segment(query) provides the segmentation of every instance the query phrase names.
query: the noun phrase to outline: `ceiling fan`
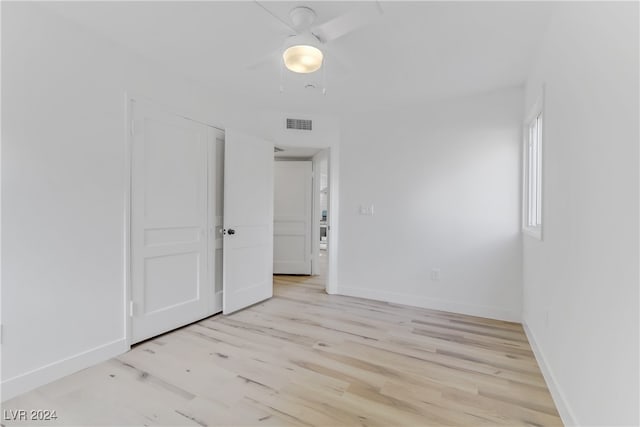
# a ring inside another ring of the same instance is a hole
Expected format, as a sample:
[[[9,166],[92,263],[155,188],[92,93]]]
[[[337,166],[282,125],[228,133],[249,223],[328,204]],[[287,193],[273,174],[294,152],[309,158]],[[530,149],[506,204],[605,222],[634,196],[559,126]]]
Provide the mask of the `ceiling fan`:
[[[320,24],[314,25],[317,17],[316,13],[311,7],[303,6],[295,6],[289,13],[290,22],[283,20],[258,1],[254,2],[288,28],[291,33],[285,40],[281,48],[248,68],[253,69],[272,61],[275,56],[279,59],[281,66],[294,73],[307,74],[315,72],[324,67],[327,56],[331,57],[331,62],[344,69],[345,67],[329,52],[328,45],[341,37],[365,26],[383,13],[382,9],[378,1],[362,2],[352,11]]]

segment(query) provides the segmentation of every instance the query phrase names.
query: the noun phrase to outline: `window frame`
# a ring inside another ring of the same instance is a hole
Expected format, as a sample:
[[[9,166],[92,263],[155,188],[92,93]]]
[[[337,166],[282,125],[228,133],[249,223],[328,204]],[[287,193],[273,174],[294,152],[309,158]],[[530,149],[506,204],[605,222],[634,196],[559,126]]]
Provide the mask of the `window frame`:
[[[542,241],[543,216],[543,193],[544,189],[543,182],[544,175],[543,168],[544,159],[543,155],[545,130],[545,117],[543,105],[543,97],[542,94],[532,107],[523,124],[523,147],[522,182],[523,186],[522,195],[522,233]]]

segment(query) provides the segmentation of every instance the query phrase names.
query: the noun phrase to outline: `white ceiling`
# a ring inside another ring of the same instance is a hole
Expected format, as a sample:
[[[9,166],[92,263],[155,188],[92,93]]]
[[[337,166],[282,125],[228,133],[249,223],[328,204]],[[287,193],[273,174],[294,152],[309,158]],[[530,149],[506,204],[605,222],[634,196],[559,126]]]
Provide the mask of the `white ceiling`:
[[[248,67],[279,49],[290,30],[266,11],[264,7],[284,21],[289,21],[288,11],[296,5],[308,5],[316,11],[318,24],[340,15],[373,7],[370,2],[264,2],[260,5],[255,2],[180,2],[51,2],[46,5],[59,14],[107,37],[170,70],[199,82],[224,95],[229,95],[239,102],[249,102],[253,107],[302,112],[339,113],[393,107],[424,102],[429,100],[489,91],[497,88],[519,85],[524,82],[550,16],[551,4],[544,2],[380,2],[384,13],[365,26],[330,43],[326,48],[331,56],[326,63],[326,96],[319,89],[304,89],[305,83],[313,82],[322,85],[322,71],[305,76],[284,72],[284,93],[280,94],[280,67],[277,58],[254,69]]]

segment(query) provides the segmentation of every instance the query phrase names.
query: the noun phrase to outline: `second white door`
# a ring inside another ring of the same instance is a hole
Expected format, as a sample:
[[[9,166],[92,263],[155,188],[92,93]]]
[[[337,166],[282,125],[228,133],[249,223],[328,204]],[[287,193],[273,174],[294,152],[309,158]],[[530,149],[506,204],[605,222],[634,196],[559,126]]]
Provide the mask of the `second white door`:
[[[296,274],[311,275],[312,248],[311,242],[312,202],[312,161],[276,161],[274,172],[274,274]]]
[[[231,130],[227,130],[224,150],[225,162],[224,179],[223,298],[223,314],[230,314],[271,297],[273,293],[272,275],[273,243],[273,144],[259,138]]]

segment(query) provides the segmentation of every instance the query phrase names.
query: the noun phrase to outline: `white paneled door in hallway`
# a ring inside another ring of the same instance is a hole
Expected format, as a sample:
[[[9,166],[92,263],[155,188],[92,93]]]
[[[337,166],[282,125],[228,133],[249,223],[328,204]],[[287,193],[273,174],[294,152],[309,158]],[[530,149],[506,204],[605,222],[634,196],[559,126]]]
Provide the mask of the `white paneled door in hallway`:
[[[276,161],[274,172],[274,274],[300,274],[311,275],[312,248],[311,244],[312,218],[312,161]]]

